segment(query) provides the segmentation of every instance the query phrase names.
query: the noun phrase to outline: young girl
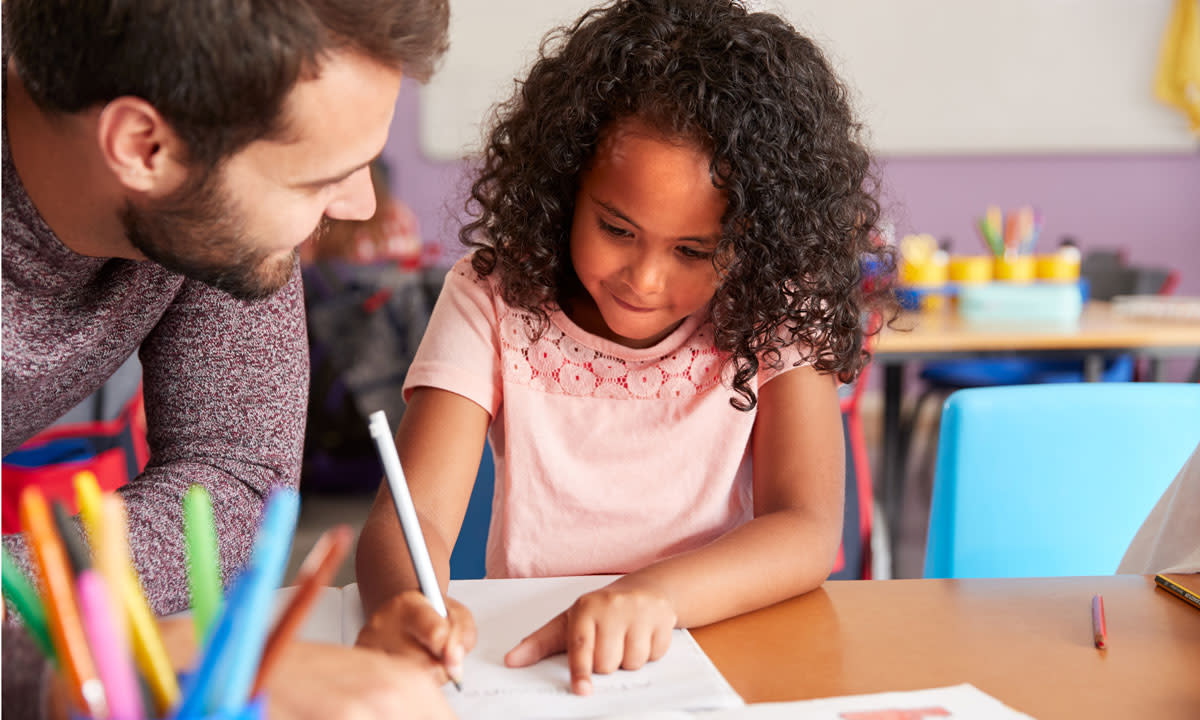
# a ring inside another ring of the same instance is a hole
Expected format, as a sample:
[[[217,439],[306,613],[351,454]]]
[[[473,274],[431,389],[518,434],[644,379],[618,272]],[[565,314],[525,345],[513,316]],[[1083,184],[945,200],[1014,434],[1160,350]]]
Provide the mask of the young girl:
[[[707,624],[809,591],[827,578],[839,544],[844,486],[844,452],[836,383],[852,381],[865,363],[863,264],[891,260],[870,238],[880,208],[871,193],[870,162],[843,88],[816,46],[775,15],[749,12],[734,0],[618,0],[550,37],[525,82],[499,111],[471,197],[479,212],[460,234],[474,252],[452,269],[405,383],[409,403],[395,438],[435,566],[445,589],[449,560],[467,505],[486,432],[495,454],[496,486],[487,554],[488,577],[620,574],[619,580],[583,598],[510,651],[506,663],[519,667],[566,650],[575,693],[588,694],[591,674],[636,668],[666,652],[672,628]],[[475,640],[471,614],[450,599],[450,620],[441,620],[419,594],[385,483],[359,539],[357,571],[368,622],[358,641],[398,652],[426,652],[452,675]]]

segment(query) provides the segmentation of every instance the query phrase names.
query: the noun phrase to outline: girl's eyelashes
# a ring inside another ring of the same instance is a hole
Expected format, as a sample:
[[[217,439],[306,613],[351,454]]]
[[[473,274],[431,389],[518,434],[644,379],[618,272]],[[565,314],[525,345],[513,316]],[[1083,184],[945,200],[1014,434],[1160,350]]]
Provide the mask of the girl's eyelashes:
[[[676,249],[679,255],[688,260],[711,260],[714,256],[714,252],[687,245],[679,245]],[[610,223],[597,216],[596,221],[598,226],[601,231],[615,238],[630,238],[634,236],[633,232],[624,228]]]
[[[691,260],[710,260],[713,256],[712,252],[703,250],[690,246],[678,246],[677,251],[684,257]]]
[[[611,224],[598,217],[597,222],[600,229],[604,232],[615,237],[631,237],[632,233],[624,228]]]

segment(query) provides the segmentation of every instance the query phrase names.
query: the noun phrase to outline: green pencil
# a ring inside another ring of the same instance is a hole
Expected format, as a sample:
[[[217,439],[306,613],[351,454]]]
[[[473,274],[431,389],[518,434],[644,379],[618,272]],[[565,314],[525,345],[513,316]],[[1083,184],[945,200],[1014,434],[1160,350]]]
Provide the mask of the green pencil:
[[[184,499],[184,526],[187,554],[189,587],[192,601],[192,614],[197,642],[203,643],[209,628],[218,611],[221,600],[221,577],[218,557],[217,540],[211,504],[208,493],[202,486],[194,485],[188,489]]]
[[[6,550],[4,550],[0,575],[5,599],[12,603],[16,610],[21,616],[28,631],[45,656],[52,662],[57,663],[57,656],[49,634],[43,604],[32,586]]]

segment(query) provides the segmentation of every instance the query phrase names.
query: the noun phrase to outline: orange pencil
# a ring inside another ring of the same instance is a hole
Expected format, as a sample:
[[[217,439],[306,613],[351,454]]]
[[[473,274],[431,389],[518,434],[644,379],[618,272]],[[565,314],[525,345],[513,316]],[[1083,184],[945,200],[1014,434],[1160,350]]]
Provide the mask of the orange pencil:
[[[30,486],[22,494],[20,500],[20,518],[31,548],[35,566],[43,582],[47,620],[60,663],[75,694],[76,705],[94,718],[103,718],[108,716],[106,696],[89,650],[74,592],[74,584],[63,543],[55,531],[49,508],[41,491],[35,486]]]
[[[1097,649],[1106,649],[1106,621],[1103,601],[1102,596],[1097,594],[1092,598],[1092,618],[1093,636],[1094,644]]]
[[[296,581],[297,589],[270,634],[265,644],[251,696],[256,696],[260,693],[273,665],[278,658],[282,649],[295,633],[321,587],[326,585],[347,554],[353,539],[353,532],[348,525],[338,525],[324,532],[306,557],[297,573]]]

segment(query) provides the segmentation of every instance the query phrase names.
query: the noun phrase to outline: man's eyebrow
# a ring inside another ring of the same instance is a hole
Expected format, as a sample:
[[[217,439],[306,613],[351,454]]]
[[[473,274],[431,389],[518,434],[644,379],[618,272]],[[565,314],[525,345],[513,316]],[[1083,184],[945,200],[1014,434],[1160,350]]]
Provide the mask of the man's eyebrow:
[[[323,178],[295,183],[292,187],[311,189],[318,188],[339,183],[375,162],[383,153],[380,153],[363,163],[344,172]]]
[[[630,218],[615,207],[589,194],[590,199],[607,212],[612,215],[628,223],[638,230],[644,229]],[[706,236],[685,236],[677,238],[675,240],[686,242],[694,242],[703,245],[716,244],[720,243],[721,233],[719,232],[712,235]]]

